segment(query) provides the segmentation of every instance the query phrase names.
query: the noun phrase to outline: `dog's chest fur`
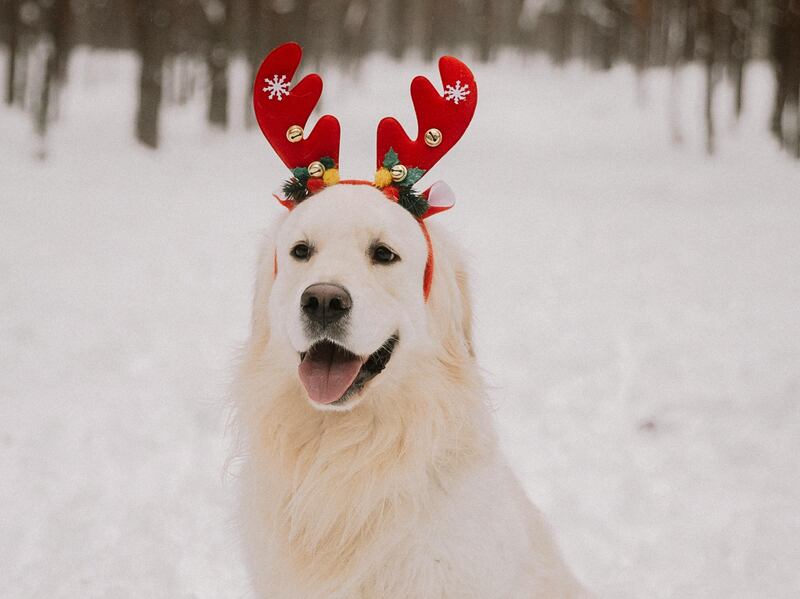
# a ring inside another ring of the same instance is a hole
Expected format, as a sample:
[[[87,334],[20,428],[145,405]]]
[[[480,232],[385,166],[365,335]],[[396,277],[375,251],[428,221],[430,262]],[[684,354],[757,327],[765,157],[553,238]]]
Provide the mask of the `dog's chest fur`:
[[[258,587],[269,599],[349,599],[423,597],[495,598],[516,597],[517,589],[541,586],[534,580],[541,569],[531,562],[531,532],[526,500],[498,455],[482,398],[469,396],[464,387],[459,394],[450,381],[447,388],[429,389],[424,398],[407,396],[401,410],[396,405],[403,392],[398,389],[387,390],[394,404],[383,409],[357,409],[346,414],[297,409],[298,398],[291,388],[280,395],[263,415],[251,439],[250,456],[244,471],[244,532]],[[431,401],[437,397],[458,397],[458,402]]]

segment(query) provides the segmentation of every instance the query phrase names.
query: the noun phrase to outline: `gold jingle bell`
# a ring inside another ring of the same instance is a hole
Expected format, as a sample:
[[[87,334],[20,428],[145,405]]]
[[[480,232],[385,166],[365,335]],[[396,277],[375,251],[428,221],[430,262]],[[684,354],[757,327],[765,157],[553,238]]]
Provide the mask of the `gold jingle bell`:
[[[302,127],[298,125],[293,125],[288,128],[286,134],[286,138],[292,143],[296,143],[302,140],[304,132]]]
[[[426,131],[424,138],[426,145],[430,147],[435,147],[441,144],[443,137],[441,131],[435,128],[431,128]]]
[[[399,182],[405,179],[408,172],[406,167],[401,164],[397,164],[390,169],[391,177],[394,182]]]
[[[322,163],[318,161],[313,161],[315,162],[310,163],[307,169],[310,177],[317,178],[321,178],[324,174],[326,169]]]

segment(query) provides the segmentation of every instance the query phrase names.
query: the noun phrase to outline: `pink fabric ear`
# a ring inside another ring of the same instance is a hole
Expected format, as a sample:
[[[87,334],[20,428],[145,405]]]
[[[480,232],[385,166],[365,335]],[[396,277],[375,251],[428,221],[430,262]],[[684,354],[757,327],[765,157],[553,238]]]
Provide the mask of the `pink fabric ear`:
[[[455,196],[453,191],[448,184],[443,181],[438,181],[421,194],[426,198],[429,208],[421,218],[424,219],[435,214],[445,211],[451,208],[455,205]]]

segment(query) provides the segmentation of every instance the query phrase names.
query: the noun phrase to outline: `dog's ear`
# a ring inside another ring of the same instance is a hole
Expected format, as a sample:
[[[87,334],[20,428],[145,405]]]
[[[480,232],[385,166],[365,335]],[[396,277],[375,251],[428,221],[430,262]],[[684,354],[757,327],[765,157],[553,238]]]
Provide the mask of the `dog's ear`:
[[[432,315],[432,324],[448,352],[465,353],[474,357],[472,333],[472,311],[467,268],[463,252],[436,227],[429,227],[435,262],[433,277],[428,305]]]
[[[251,334],[250,343],[263,346],[269,341],[270,330],[268,306],[270,294],[276,273],[275,268],[276,257],[275,250],[275,238],[276,228],[266,234],[260,248],[258,259],[255,290],[252,306],[251,327]]]

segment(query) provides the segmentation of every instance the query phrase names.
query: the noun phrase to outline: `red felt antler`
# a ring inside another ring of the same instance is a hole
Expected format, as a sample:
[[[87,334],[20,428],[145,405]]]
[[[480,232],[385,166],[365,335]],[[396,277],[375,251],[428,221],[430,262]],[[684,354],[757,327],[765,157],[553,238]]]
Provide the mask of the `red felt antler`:
[[[265,58],[260,67],[254,84],[253,101],[256,118],[263,133],[278,155],[289,168],[306,167],[311,163],[329,156],[338,166],[340,135],[340,126],[338,120],[329,114],[321,117],[311,133],[304,139],[304,129],[311,114],[318,102],[322,92],[322,79],[316,74],[309,74],[290,89],[291,83],[302,57],[302,49],[297,43],[286,43],[276,48]]]
[[[464,63],[450,56],[445,56],[439,59],[439,69],[444,88],[444,95],[440,94],[429,80],[422,76],[415,77],[411,84],[411,93],[418,123],[417,137],[412,141],[397,120],[387,116],[379,122],[377,133],[377,168],[380,168],[387,152],[392,148],[397,154],[400,163],[409,168],[429,169],[457,143],[467,129],[474,113],[477,101],[477,87],[472,73]]]

